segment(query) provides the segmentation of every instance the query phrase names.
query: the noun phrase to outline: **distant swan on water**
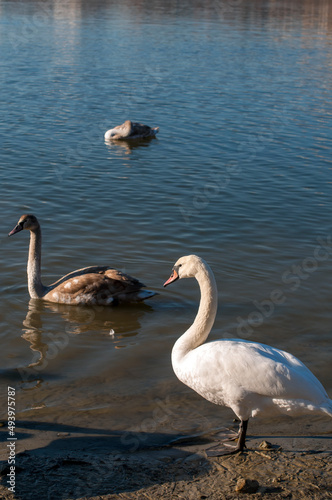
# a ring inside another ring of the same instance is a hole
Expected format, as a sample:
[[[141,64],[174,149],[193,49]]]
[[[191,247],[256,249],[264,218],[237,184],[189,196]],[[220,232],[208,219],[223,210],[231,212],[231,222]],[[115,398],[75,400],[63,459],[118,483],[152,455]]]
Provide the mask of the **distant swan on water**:
[[[232,449],[221,444],[210,450],[209,455],[219,456],[244,451],[248,419],[262,412],[272,416],[279,413],[295,416],[305,413],[320,414],[332,417],[332,401],[319,381],[304,364],[291,354],[260,343],[238,339],[225,339],[204,343],[213,326],[217,310],[217,289],[214,275],[205,261],[197,256],[191,255],[180,258],[174,266],[170,278],[165,282],[164,287],[178,279],[194,277],[199,282],[201,297],[198,312],[192,325],[175,343],[172,352],[172,365],[178,379],[209,401],[213,403],[231,408],[240,420],[240,425],[236,448]]]
[[[159,127],[150,128],[150,126],[126,120],[123,124],[115,127],[107,131],[104,136],[105,140],[125,140],[132,139],[147,138],[154,137],[159,131]]]
[[[54,283],[48,286],[43,285],[41,279],[41,230],[39,222],[34,215],[28,214],[21,217],[15,227],[8,236],[12,235],[24,230],[30,230],[30,243],[27,269],[29,294],[31,298],[37,298],[52,302],[68,304],[99,305],[115,305],[122,303],[142,301],[153,296],[155,292],[141,289],[146,286],[136,279],[108,266],[96,266],[83,268],[66,275]]]

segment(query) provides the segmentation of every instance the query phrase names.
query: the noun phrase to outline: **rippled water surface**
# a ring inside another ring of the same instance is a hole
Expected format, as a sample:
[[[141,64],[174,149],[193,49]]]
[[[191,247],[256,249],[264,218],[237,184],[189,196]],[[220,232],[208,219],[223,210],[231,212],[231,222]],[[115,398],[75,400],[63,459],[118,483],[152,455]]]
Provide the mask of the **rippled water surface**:
[[[211,337],[246,337],[293,352],[309,366],[332,395],[331,357],[332,241],[331,227],[332,11],[329,1],[180,2],[146,1],[0,1],[1,222],[0,284],[1,368],[5,394],[8,384],[16,386],[19,419],[126,432],[192,433],[227,424],[233,417],[232,411],[209,404],[175,379],[169,357],[174,340],[192,323],[200,300],[197,284],[190,279],[162,289],[178,256],[196,252],[207,260],[215,273],[219,290],[219,311]],[[43,230],[43,279],[46,284],[73,270],[88,265],[112,265],[138,278],[160,294],[144,304],[112,309],[62,306],[29,300],[26,276],[28,233],[6,238],[22,213],[35,213]],[[157,138],[143,143],[105,144],[103,132],[127,119],[161,127]]]

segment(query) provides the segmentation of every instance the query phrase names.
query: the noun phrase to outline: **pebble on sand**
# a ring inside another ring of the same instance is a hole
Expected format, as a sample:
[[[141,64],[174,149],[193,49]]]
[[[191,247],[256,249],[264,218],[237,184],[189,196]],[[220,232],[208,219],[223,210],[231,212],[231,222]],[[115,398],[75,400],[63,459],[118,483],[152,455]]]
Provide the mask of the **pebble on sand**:
[[[248,479],[240,478],[237,482],[235,489],[236,492],[243,493],[256,493],[259,487],[259,484],[257,480]]]

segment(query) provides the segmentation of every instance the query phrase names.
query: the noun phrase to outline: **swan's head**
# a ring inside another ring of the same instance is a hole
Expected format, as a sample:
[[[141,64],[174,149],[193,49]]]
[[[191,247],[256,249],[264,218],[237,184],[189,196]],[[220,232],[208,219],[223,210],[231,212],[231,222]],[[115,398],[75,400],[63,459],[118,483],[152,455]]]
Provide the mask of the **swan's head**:
[[[164,283],[164,287],[178,279],[186,278],[195,277],[200,269],[206,267],[206,265],[203,259],[195,255],[190,255],[179,258],[173,267],[172,273],[169,279]]]
[[[115,127],[107,131],[104,135],[105,140],[116,139],[123,138],[127,137],[130,133],[132,129],[132,123],[130,120],[126,120],[123,124]]]
[[[105,140],[109,140],[111,139],[118,134],[118,130],[117,132],[115,129],[111,129],[107,131],[104,135]]]
[[[37,219],[34,215],[28,214],[21,216],[17,224],[14,228],[8,235],[9,236],[10,236],[24,229],[28,230],[35,231],[39,228],[39,223]]]

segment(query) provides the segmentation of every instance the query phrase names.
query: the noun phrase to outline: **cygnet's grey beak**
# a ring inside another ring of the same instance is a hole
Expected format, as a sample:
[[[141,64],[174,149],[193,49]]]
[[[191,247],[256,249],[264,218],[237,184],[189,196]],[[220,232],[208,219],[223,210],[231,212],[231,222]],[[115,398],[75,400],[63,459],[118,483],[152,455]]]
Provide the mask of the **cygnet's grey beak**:
[[[23,225],[21,224],[17,224],[12,231],[9,232],[8,236],[10,236],[22,230],[23,230]]]

